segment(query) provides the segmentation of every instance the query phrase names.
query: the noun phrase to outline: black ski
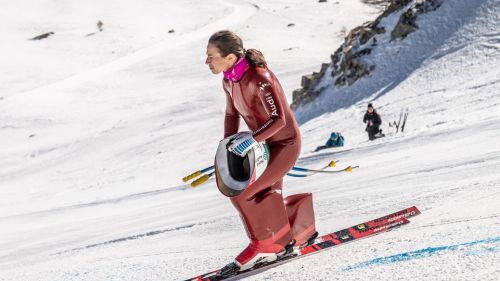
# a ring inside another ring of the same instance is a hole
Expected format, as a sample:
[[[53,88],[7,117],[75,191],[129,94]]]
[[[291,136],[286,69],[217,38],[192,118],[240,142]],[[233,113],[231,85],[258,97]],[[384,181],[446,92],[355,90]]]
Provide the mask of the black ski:
[[[403,122],[401,126],[401,132],[404,132],[405,125],[407,120],[408,114],[408,108],[406,108],[406,111],[403,118]]]
[[[401,122],[403,115],[403,109],[401,109],[401,110],[398,122],[397,123],[396,125],[395,123],[396,129],[396,133],[398,133]]]

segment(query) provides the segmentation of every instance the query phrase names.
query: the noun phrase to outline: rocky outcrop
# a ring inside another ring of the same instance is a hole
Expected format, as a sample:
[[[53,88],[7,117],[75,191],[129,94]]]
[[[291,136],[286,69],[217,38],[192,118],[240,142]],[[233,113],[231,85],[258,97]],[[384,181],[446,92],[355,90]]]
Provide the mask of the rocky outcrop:
[[[370,74],[375,70],[376,66],[371,64],[366,58],[371,55],[374,47],[378,45],[377,36],[387,33],[387,28],[391,28],[391,40],[400,40],[405,38],[409,34],[418,29],[416,22],[418,15],[437,9],[444,0],[423,0],[417,1],[406,10],[401,16],[397,24],[393,27],[387,27],[381,26],[381,20],[399,11],[410,4],[413,0],[392,0],[382,14],[373,21],[366,23],[351,30],[345,38],[344,43],[331,56],[331,62],[327,64],[322,64],[320,72],[316,72],[302,77],[301,88],[293,91],[293,98],[292,109],[296,109],[299,106],[314,100],[322,91],[325,86],[319,87],[320,81],[328,75],[333,79],[333,84],[338,87],[351,85],[361,78]]]
[[[400,40],[405,38],[409,34],[419,29],[416,21],[418,15],[429,12],[429,11],[433,11],[440,7],[443,1],[444,0],[434,0],[432,1],[419,1],[404,13],[403,13],[398,22],[396,26],[391,33],[392,40]]]
[[[370,74],[374,67],[362,61],[363,57],[371,54],[372,50],[370,46],[376,45],[378,41],[373,37],[378,34],[385,33],[385,29],[377,27],[374,21],[354,29],[348,34],[343,45],[331,56],[332,64],[332,69],[331,76],[336,77],[335,81],[335,85],[351,85],[358,79],[363,76]],[[370,44],[366,44],[373,38],[374,39]]]
[[[320,78],[324,76],[329,65],[329,64],[323,62],[320,72],[314,72],[311,74],[302,76],[301,85],[302,88],[293,91],[293,97],[292,95],[293,102],[291,106],[293,110],[294,108],[295,101],[299,101],[303,104],[307,103],[315,99],[320,93],[314,90],[320,80]]]

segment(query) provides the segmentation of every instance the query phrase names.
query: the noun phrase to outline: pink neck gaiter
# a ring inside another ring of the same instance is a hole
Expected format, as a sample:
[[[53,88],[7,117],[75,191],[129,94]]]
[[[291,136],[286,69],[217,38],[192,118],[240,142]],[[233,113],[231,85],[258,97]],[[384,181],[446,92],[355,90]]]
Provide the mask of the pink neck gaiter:
[[[234,82],[238,82],[242,77],[245,72],[249,67],[249,63],[246,59],[245,57],[242,57],[231,67],[226,71],[223,72],[224,78],[225,78]]]

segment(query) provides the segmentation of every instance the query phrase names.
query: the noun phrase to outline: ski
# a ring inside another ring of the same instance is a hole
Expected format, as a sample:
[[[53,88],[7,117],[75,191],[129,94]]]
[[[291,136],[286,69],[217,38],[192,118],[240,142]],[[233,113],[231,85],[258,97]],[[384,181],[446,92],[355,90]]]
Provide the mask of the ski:
[[[398,122],[396,125],[395,123],[396,127],[396,133],[398,133],[401,122],[403,115],[403,109],[401,109],[401,110]]]
[[[300,248],[296,248],[292,254],[281,259],[270,263],[259,264],[252,268],[245,271],[239,271],[236,275],[228,276],[218,276],[219,269],[185,280],[186,281],[208,281],[231,280],[236,280],[254,275],[288,262],[319,252],[325,249],[331,248],[349,242],[381,233],[402,225],[409,223],[408,218],[418,215],[421,212],[414,206],[373,220],[371,220],[360,224],[318,237],[313,244]]]
[[[406,111],[403,118],[403,122],[401,126],[401,132],[404,132],[404,130],[406,122],[408,115],[408,108],[406,108]]]

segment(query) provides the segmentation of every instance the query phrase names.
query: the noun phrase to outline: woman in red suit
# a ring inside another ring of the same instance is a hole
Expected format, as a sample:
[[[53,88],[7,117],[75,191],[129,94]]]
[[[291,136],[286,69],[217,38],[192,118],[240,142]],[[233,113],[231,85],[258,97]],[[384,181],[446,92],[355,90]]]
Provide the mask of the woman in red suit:
[[[250,241],[249,245],[237,256],[234,263],[230,264],[231,270],[245,270],[260,262],[274,261],[289,249],[288,245],[300,246],[306,244],[308,240],[316,235],[311,193],[288,196],[284,201],[282,194],[283,178],[295,163],[299,155],[301,146],[301,137],[298,125],[281,86],[275,75],[268,68],[262,53],[255,49],[245,50],[241,39],[232,31],[218,31],[210,37],[207,47],[207,57],[206,62],[213,74],[223,73],[223,87],[226,97],[226,109],[224,123],[224,139],[238,133],[240,118],[243,119],[252,133],[228,146],[228,150],[242,157],[259,142],[266,142],[269,147],[271,157],[264,173],[241,193],[230,199],[240,215]]]

